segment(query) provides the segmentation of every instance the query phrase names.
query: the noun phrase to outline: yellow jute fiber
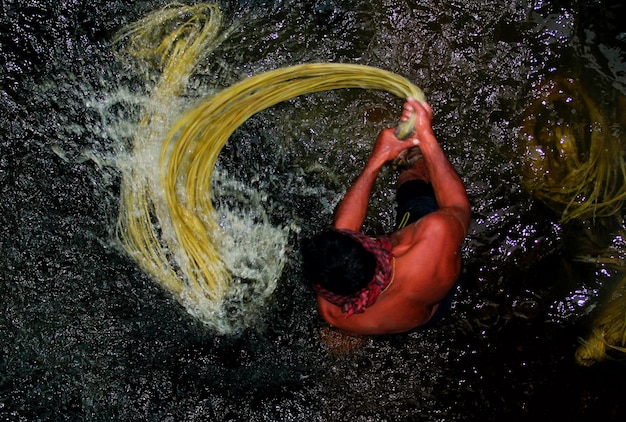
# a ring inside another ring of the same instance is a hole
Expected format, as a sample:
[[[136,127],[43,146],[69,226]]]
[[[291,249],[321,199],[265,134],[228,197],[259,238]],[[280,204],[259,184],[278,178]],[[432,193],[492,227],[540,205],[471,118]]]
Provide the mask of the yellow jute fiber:
[[[569,77],[553,77],[542,83],[535,91],[533,101],[525,111],[525,119],[521,140],[525,148],[523,182],[525,188],[559,214],[562,222],[578,219],[585,219],[610,216],[620,211],[626,199],[626,159],[624,155],[625,141],[611,130],[611,126],[595,102],[576,79]]]
[[[622,278],[614,289],[610,298],[601,307],[596,317],[594,318],[590,332],[581,342],[582,343],[577,349],[575,355],[576,360],[580,365],[587,366],[609,359],[623,361],[626,357],[626,325],[626,272],[622,271]]]
[[[577,220],[605,218],[620,218],[626,196],[626,158],[624,154],[625,142],[619,131],[612,130],[611,125],[596,103],[579,81],[569,76],[554,76],[537,86],[532,104],[526,110],[522,138],[526,151],[523,184],[530,192],[559,214],[562,222]],[[622,278],[612,289],[608,298],[600,304],[587,335],[577,350],[575,356],[578,363],[586,366],[626,352],[626,279],[622,260],[608,248],[591,258],[578,257],[578,261],[593,262],[615,268]]]
[[[614,271],[617,282],[612,282],[607,290],[605,298],[601,301],[591,321],[589,332],[585,335],[575,353],[576,360],[580,365],[587,366],[606,360],[626,360],[626,262],[624,258],[626,252],[620,240],[626,239],[626,231],[622,229],[614,233],[617,240],[613,245],[591,255],[587,254],[578,256],[577,260],[581,262],[592,263],[602,268]]]
[[[354,88],[386,91],[400,98],[412,97],[424,102],[423,92],[403,77],[374,67],[352,64],[312,63],[277,69],[245,79],[204,100],[173,122],[168,122],[166,114],[156,108],[147,109],[141,125],[145,126],[134,141],[133,155],[139,159],[155,143],[160,149],[159,161],[154,164],[154,177],[146,177],[145,172],[128,170],[123,172],[122,193],[118,223],[118,236],[128,253],[165,288],[184,299],[185,305],[210,319],[226,295],[233,280],[222,262],[219,249],[221,230],[216,220],[212,199],[212,176],[220,152],[235,130],[255,113],[292,98],[305,94],[335,89]],[[162,76],[151,97],[158,102],[169,101],[181,92],[195,65],[223,40],[224,35],[219,35],[219,8],[209,5],[185,6],[175,5],[156,12],[123,30],[116,41],[126,44],[125,52],[148,65],[161,67]],[[409,121],[398,128],[398,136],[403,139],[412,129],[413,122]],[[164,122],[169,124],[165,132],[158,126]]]

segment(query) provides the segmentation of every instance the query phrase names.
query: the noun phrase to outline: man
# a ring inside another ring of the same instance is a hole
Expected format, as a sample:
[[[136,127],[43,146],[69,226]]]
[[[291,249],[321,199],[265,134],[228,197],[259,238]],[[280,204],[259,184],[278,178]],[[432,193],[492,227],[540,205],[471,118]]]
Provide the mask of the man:
[[[403,141],[397,139],[392,129],[384,129],[379,135],[364,169],[342,199],[336,211],[333,228],[318,235],[303,245],[304,273],[311,282],[316,293],[319,312],[330,325],[356,334],[377,335],[405,332],[435,321],[444,312],[461,269],[460,247],[467,232],[471,217],[470,205],[462,181],[437,142],[431,127],[432,111],[429,105],[409,98],[404,106],[401,121],[407,121],[412,113],[416,113],[415,132],[411,139]],[[398,211],[396,230],[388,236],[373,239],[360,233],[366,215],[369,199],[376,179],[384,164],[393,160],[405,149],[419,147],[422,156],[411,167],[400,174],[397,189]]]

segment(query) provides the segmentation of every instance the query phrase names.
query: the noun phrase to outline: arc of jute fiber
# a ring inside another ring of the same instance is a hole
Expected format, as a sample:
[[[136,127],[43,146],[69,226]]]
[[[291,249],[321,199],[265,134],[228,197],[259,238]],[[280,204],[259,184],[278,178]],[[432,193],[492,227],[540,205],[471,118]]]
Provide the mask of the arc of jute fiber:
[[[205,258],[212,260],[219,255],[214,246],[213,233],[218,233],[219,229],[213,218],[213,207],[210,196],[212,172],[220,152],[234,131],[251,116],[266,108],[303,94],[342,88],[357,88],[385,90],[401,97],[411,96],[424,102],[423,93],[400,76],[376,68],[359,65],[320,63],[283,68],[261,74],[245,80],[222,91],[189,112],[176,122],[164,142],[161,155],[162,185],[165,190],[168,205],[180,245],[190,256],[189,264],[192,274],[202,274],[211,284],[212,291],[219,291],[220,285],[212,275],[206,272]]]
[[[164,287],[175,293],[186,291],[187,300],[194,302],[199,311],[204,312],[203,307],[214,305],[222,300],[227,292],[231,277],[220,258],[219,247],[220,228],[215,220],[211,194],[212,173],[222,148],[236,129],[255,113],[292,98],[305,94],[337,89],[354,88],[386,91],[400,98],[412,97],[423,102],[425,98],[421,90],[403,77],[388,71],[364,65],[329,63],[311,63],[277,69],[251,77],[231,86],[203,101],[175,122],[165,137],[157,140],[161,143],[158,186],[132,171],[123,176],[122,197],[118,222],[118,236],[129,254]],[[157,35],[165,38],[162,43],[154,41],[140,43],[141,56],[150,56],[147,46],[156,45],[154,54],[163,56],[157,61],[164,64],[163,77],[152,96],[158,100],[177,93],[181,88],[171,89],[184,79],[206,51],[198,48],[197,38],[202,38],[205,46],[217,46],[220,37],[206,35],[206,31],[215,32],[214,16],[219,15],[219,8],[199,5],[194,7],[177,6],[177,16],[193,15],[183,25],[184,31],[177,30],[175,37],[149,25],[161,25],[173,16],[171,7],[150,15],[124,32],[120,38],[130,37],[130,45],[137,34]],[[397,128],[397,136],[401,139],[409,135],[414,124],[414,117]],[[153,110],[148,110],[143,120],[144,126],[160,120]],[[141,154],[145,139],[136,139],[134,154]],[[210,25],[196,15],[211,12]],[[148,131],[141,136],[158,136],[158,131]],[[172,61],[169,56],[174,51],[178,56]],[[174,235],[164,235],[170,227]],[[186,69],[175,69],[182,62]],[[164,197],[165,206],[159,202],[159,197]]]

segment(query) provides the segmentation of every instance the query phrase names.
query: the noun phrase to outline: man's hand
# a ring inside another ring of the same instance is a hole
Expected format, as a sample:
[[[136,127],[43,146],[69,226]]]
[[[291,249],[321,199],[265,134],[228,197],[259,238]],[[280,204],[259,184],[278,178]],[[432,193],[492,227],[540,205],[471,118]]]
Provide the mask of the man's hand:
[[[358,178],[348,190],[336,210],[334,227],[340,229],[361,230],[367,212],[368,202],[376,179],[384,164],[393,160],[403,151],[418,146],[422,140],[427,144],[440,148],[432,132],[431,123],[432,111],[429,105],[425,103],[421,104],[410,97],[405,104],[401,119],[407,120],[412,113],[416,113],[415,136],[407,140],[399,140],[394,133],[394,129],[385,129],[381,131],[375,143],[369,159]],[[441,156],[445,160],[442,151]]]
[[[381,131],[374,145],[370,160],[377,165],[381,166],[387,162],[395,159],[404,150],[419,146],[420,138],[433,135],[431,123],[432,119],[432,108],[426,103],[421,103],[412,98],[408,98],[404,105],[400,121],[407,121],[412,115],[416,115],[414,135],[410,138],[406,140],[399,140],[395,135],[393,129],[385,129]]]
[[[425,134],[432,135],[432,117],[433,113],[429,104],[425,102],[421,103],[414,99],[409,97],[405,103],[403,108],[403,112],[400,118],[400,121],[406,121],[414,114],[416,115],[415,126],[415,133],[412,137],[418,139]]]
[[[370,157],[370,161],[377,166],[380,167],[387,162],[394,160],[402,151],[417,146],[419,142],[418,138],[414,138],[404,141],[397,138],[394,133],[394,129],[383,129],[380,133],[374,145],[372,153]]]

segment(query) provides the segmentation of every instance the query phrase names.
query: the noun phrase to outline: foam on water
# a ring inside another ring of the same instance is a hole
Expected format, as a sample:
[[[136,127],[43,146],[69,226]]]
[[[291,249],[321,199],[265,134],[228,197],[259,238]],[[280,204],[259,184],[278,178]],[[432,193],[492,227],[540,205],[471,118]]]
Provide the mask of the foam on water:
[[[196,285],[184,282],[182,274],[179,285],[169,290],[188,312],[212,329],[224,333],[255,325],[259,319],[259,313],[276,287],[285,263],[285,255],[290,228],[272,225],[268,216],[271,205],[267,200],[267,194],[247,186],[224,171],[215,170],[213,177],[212,197],[217,206],[216,217],[221,231],[210,235],[218,240],[218,247],[223,263],[233,278],[217,302]],[[162,254],[171,258],[172,269],[185,267],[186,258],[177,247],[176,233],[168,216],[167,205],[161,178],[160,160],[163,141],[173,123],[198,101],[211,95],[215,90],[196,87],[195,97],[153,96],[150,92],[134,93],[127,87],[116,88],[112,87],[112,91],[88,100],[85,105],[99,116],[103,124],[96,130],[102,130],[105,138],[112,144],[114,153],[99,150],[97,146],[81,153],[79,160],[91,159],[100,166],[103,173],[118,172],[134,185],[129,187],[133,191],[149,193],[161,240]],[[150,117],[148,125],[144,125],[137,121],[137,113],[124,113],[119,110],[138,108],[145,110],[142,114]],[[68,160],[67,153],[60,148],[54,151]],[[144,265],[153,265],[142,261],[139,255],[134,256]],[[150,272],[160,272],[162,268],[152,268]]]

